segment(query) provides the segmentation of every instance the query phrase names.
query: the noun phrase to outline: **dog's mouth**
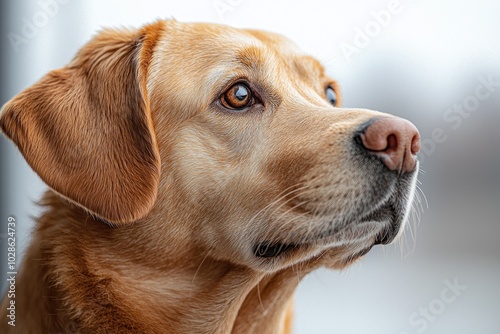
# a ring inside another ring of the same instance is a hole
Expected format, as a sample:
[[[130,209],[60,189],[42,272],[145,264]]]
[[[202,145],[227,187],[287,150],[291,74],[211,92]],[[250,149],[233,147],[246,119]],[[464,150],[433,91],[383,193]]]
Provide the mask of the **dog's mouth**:
[[[416,179],[416,174],[400,181],[391,194],[379,202],[375,204],[363,214],[351,219],[334,219],[330,222],[331,227],[319,233],[303,237],[292,238],[300,241],[285,242],[265,240],[255,244],[253,248],[253,254],[259,258],[276,258],[281,256],[292,255],[295,251],[341,245],[348,245],[349,243],[362,242],[367,247],[364,247],[361,256],[367,253],[373,246],[382,244],[383,245],[391,243],[403,230],[411,206]]]
[[[259,243],[254,246],[254,256],[262,258],[271,258],[276,257],[287,252],[298,248],[299,246],[294,244],[276,243],[272,243],[268,241],[263,242]]]
[[[394,240],[398,233],[403,220],[402,214],[397,211],[392,203],[388,203],[359,221],[353,221],[341,227],[331,229],[317,236],[308,238],[304,241],[297,243],[275,242],[267,240],[256,244],[253,250],[254,255],[259,258],[275,258],[292,252],[301,249],[327,245],[336,241],[339,235],[345,234],[349,234],[353,240],[362,237],[363,226],[371,224],[380,226],[379,231],[372,239],[372,243],[366,252],[374,245],[384,244],[388,244]]]
[[[318,246],[326,245],[333,242],[339,235],[349,233],[353,239],[360,237],[361,232],[355,233],[359,230],[363,230],[359,227],[369,224],[377,224],[381,226],[381,231],[374,236],[373,243],[361,256],[365,254],[372,246],[382,244],[388,244],[395,238],[398,233],[402,220],[398,215],[391,204],[388,203],[367,216],[361,220],[356,222],[351,222],[342,227],[331,229],[315,237],[311,237],[300,243],[293,243],[273,242],[267,240],[259,243],[254,246],[254,256],[261,258],[274,258],[291,253],[296,250]]]

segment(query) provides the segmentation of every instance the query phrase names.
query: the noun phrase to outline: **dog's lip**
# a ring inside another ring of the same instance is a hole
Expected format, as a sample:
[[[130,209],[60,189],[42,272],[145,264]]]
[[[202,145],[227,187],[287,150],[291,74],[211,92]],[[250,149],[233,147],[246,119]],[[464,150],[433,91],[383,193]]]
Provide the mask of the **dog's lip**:
[[[397,207],[393,199],[389,199],[372,211],[358,219],[352,220],[340,226],[330,229],[323,233],[301,243],[295,243],[293,247],[297,248],[305,246],[326,246],[332,243],[337,243],[339,234],[350,230],[354,232],[357,229],[361,229],[371,224],[376,228],[379,227],[380,229],[377,234],[367,234],[366,239],[374,243],[370,247],[381,244],[388,244],[392,242],[396,236],[402,223],[404,215]],[[352,240],[354,243],[360,241],[357,238]],[[363,235],[359,237],[363,240]]]
[[[275,242],[266,241],[258,243],[254,246],[254,256],[262,258],[269,258],[276,257],[291,250],[298,248],[299,246],[295,244],[290,244]]]
[[[361,219],[361,223],[366,222],[377,222],[382,223],[387,222],[384,227],[382,231],[378,233],[374,241],[374,245],[383,244],[388,244],[392,242],[396,236],[402,224],[402,220],[404,219],[404,213],[396,207],[395,202],[391,199],[390,199],[379,208],[371,213],[367,216]],[[381,215],[384,217],[377,217]]]
[[[380,224],[382,229],[377,235],[371,236],[372,244],[367,248],[371,249],[373,246],[381,244],[388,244],[393,241],[397,234],[402,222],[402,216],[391,199],[390,199],[376,209],[365,215],[360,219],[351,221],[343,225],[325,232],[315,237],[299,242],[271,241],[267,240],[255,244],[253,248],[253,253],[256,257],[263,258],[273,258],[288,254],[293,251],[307,247],[326,246],[334,242],[339,234],[345,232],[346,230],[360,228],[364,225],[371,224]]]
[[[386,199],[372,206],[374,207],[358,218],[350,221],[340,227],[338,232],[364,224],[370,223],[374,223],[381,227],[381,229],[375,236],[374,241],[374,245],[382,244],[383,245],[390,244],[397,236],[404,224],[406,217],[406,210],[408,210],[406,203],[407,200],[400,199],[406,197],[403,193],[406,193],[406,187],[403,183],[399,183],[388,196]],[[337,231],[333,231],[331,235],[335,235]]]
[[[339,241],[338,235],[351,229],[354,234],[356,229],[362,229],[371,224],[374,229],[373,233],[367,233],[365,236],[360,234],[357,238],[351,240],[355,243],[361,241],[369,244],[370,248],[376,245],[384,245],[389,244],[396,238],[402,227],[406,218],[406,201],[399,198],[406,197],[407,190],[403,180],[399,180],[397,186],[389,192],[385,198],[374,205],[363,214],[355,218],[347,220],[342,224],[338,224],[330,229],[319,234],[310,236],[306,238],[296,238],[301,241],[293,240],[267,240],[256,243],[253,250],[255,256],[263,258],[277,257],[285,254],[287,255],[292,254],[299,250],[310,249],[318,247],[326,247],[338,243],[345,244],[350,242],[350,240],[343,240]],[[256,247],[266,245],[267,251],[260,250]],[[409,174],[413,176],[416,172]]]

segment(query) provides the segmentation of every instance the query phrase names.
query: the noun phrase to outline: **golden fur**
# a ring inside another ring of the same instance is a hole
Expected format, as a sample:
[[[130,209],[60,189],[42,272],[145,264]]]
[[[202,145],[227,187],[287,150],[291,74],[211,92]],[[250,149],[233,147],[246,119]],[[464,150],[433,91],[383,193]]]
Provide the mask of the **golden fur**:
[[[324,97],[325,88],[329,85],[339,92],[318,61],[300,51],[293,43],[278,35],[208,24],[184,24],[173,21],[160,21],[136,30],[104,30],[83,47],[70,64],[49,74],[7,103],[1,111],[0,126],[5,135],[13,140],[32,168],[50,187],[41,202],[47,210],[39,219],[17,280],[16,327],[6,325],[6,297],[2,305],[1,333],[291,333],[292,295],[302,277],[322,265],[342,269],[371,247],[381,228],[369,223],[344,231],[335,237],[316,242],[313,237],[325,231],[329,217],[352,215],[354,205],[367,206],[358,199],[372,179],[366,172],[353,167],[346,144],[359,126],[374,117],[391,116],[368,110],[333,108]],[[231,112],[218,105],[219,97],[235,82],[245,80],[261,101],[246,112]],[[281,257],[255,257],[254,244],[267,239],[300,246]]]

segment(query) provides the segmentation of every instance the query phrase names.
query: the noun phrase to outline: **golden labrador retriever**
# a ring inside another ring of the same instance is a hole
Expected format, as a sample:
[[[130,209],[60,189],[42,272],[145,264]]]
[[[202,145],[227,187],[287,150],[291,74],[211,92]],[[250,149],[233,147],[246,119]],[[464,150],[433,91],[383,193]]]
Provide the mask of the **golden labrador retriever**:
[[[320,63],[281,35],[210,24],[185,24],[170,20],[159,21],[136,30],[104,30],[86,44],[66,67],[51,72],[3,106],[0,119],[1,131],[15,143],[31,167],[50,187],[41,202],[47,210],[39,219],[16,283],[15,326],[8,324],[8,307],[13,299],[4,297],[0,328],[3,333],[291,333],[291,300],[299,279],[320,266],[343,268],[367,252],[373,245],[390,243],[403,229],[413,197],[418,167],[419,133],[407,120],[370,110],[341,108],[337,85],[325,72]]]

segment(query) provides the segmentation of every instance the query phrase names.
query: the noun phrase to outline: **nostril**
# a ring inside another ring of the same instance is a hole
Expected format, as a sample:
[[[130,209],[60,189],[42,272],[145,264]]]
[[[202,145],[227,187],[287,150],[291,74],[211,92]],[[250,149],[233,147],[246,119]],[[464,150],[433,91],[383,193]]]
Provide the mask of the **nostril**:
[[[411,142],[411,153],[414,155],[418,154],[421,148],[420,136],[419,135],[417,131],[417,134],[414,135]]]
[[[413,171],[416,165],[416,159],[415,155],[420,151],[420,137],[417,129],[411,122],[397,117],[391,117],[372,120],[369,124],[365,126],[361,132],[355,137],[355,141],[370,154],[378,157],[385,165],[390,170],[397,170],[401,172],[409,172]]]
[[[397,136],[394,134],[390,134],[387,138],[387,145],[384,151],[393,150],[397,150],[398,142]]]
[[[393,131],[389,131],[386,129],[379,129],[374,127],[366,129],[366,131],[355,138],[358,144],[367,150],[373,152],[387,152],[394,151],[398,149],[398,145],[401,140],[401,133],[395,130]]]

